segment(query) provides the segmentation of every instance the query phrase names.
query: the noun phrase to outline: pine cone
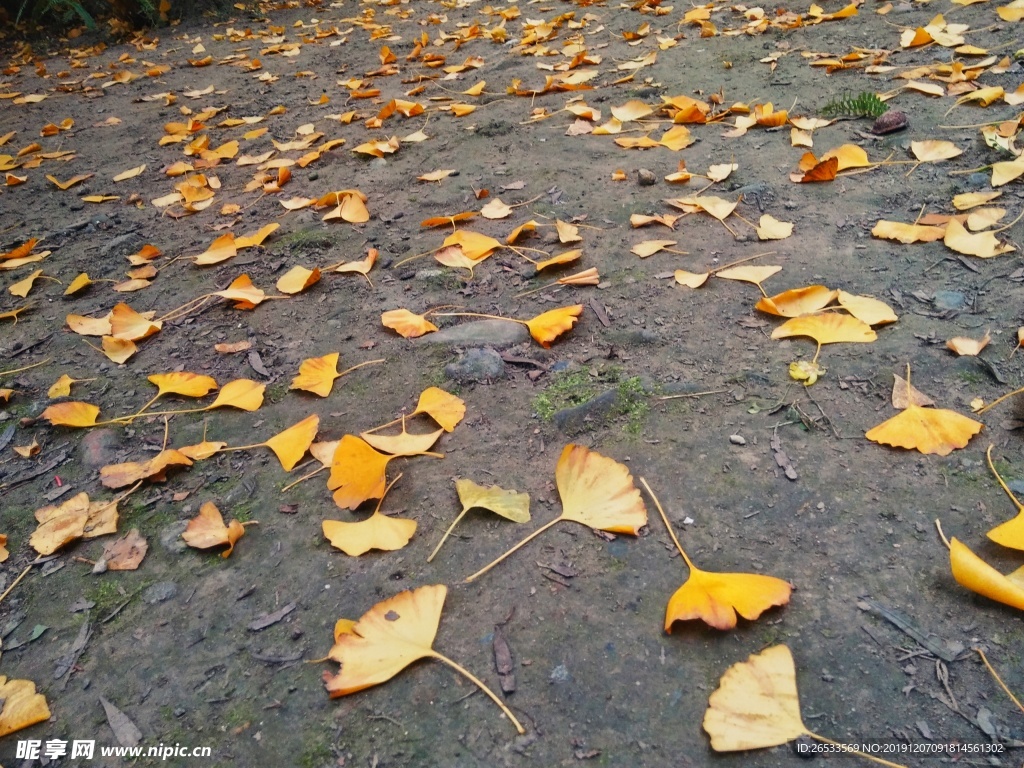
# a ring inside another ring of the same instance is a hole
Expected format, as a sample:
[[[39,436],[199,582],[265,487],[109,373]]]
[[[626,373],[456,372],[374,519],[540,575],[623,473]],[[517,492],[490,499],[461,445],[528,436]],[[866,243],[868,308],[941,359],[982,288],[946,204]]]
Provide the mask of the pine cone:
[[[904,112],[897,110],[890,110],[885,113],[876,119],[871,129],[871,133],[878,135],[883,135],[893,133],[904,129],[908,127],[909,123],[908,117]]]

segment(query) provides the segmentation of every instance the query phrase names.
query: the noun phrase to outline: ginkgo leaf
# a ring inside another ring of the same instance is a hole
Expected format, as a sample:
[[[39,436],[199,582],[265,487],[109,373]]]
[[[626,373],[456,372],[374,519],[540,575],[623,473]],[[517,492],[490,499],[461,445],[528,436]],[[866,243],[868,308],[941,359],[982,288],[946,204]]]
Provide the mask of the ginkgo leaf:
[[[71,314],[66,316],[66,322],[69,328],[74,332],[80,335],[97,336],[104,336],[111,334],[111,324],[109,315],[99,318],[94,318]]]
[[[971,233],[956,219],[950,219],[946,227],[943,241],[946,246],[959,253],[984,258],[991,258],[1017,249],[1008,243],[1001,242],[992,231]]]
[[[974,209],[967,217],[966,224],[968,229],[973,232],[987,229],[993,226],[1003,219],[1006,214],[1006,209],[991,207]]]
[[[957,583],[974,592],[993,600],[1024,611],[1024,565],[1005,576],[980,558],[969,548],[954,537],[950,541],[950,561],[952,573]]]
[[[673,622],[698,619],[720,630],[733,629],[737,623],[737,613],[747,620],[754,620],[770,607],[788,604],[792,587],[789,583],[775,577],[745,573],[719,573],[703,571],[695,566],[681,546],[660,502],[644,478],[640,480],[653,501],[674,543],[690,571],[688,579],[669,599],[663,628],[670,634]]]
[[[738,163],[714,164],[710,166],[706,175],[710,180],[717,183],[723,181],[729,177],[731,173],[739,168]]]
[[[223,448],[227,447],[227,443],[222,441],[208,441],[204,440],[203,442],[177,449],[179,452],[194,461],[204,460],[220,452]]]
[[[637,100],[632,100],[620,106],[612,107],[610,111],[613,117],[620,122],[624,123],[638,120],[653,113],[653,109],[649,106],[641,101]]]
[[[695,289],[703,286],[711,275],[711,272],[699,273],[694,273],[683,270],[676,270],[673,274],[676,283]]]
[[[205,502],[200,508],[198,515],[189,522],[187,528],[181,535],[182,539],[191,547],[198,549],[205,549],[220,546],[227,545],[227,549],[221,552],[221,557],[226,558],[232,554],[235,544],[245,533],[244,526],[236,519],[232,519],[229,524],[225,525],[223,515],[213,502]]]
[[[500,516],[518,523],[530,522],[529,508],[530,504],[529,494],[501,488],[497,486],[484,487],[466,478],[461,478],[456,481],[456,489],[462,506],[462,510],[448,528],[426,562],[431,562],[458,522],[472,509],[477,508],[489,510]]]
[[[146,163],[138,166],[122,172],[113,177],[113,182],[120,182],[138,176],[146,170]]]
[[[433,255],[435,260],[442,265],[454,268],[460,268],[469,270],[471,275],[477,263],[465,255],[460,246],[453,245],[451,246],[445,246],[435,251]]]
[[[614,460],[580,445],[568,444],[563,450],[556,468],[556,483],[562,503],[562,511],[560,515],[531,534],[506,553],[466,579],[468,583],[482,575],[537,536],[561,521],[577,522],[593,529],[636,536],[647,521],[646,507],[627,467]]]
[[[333,497],[335,502],[340,508],[354,510],[367,500],[381,498],[386,488],[386,466],[393,456],[380,453],[359,437],[351,435],[344,435],[339,443],[332,460],[328,489],[335,491]]]
[[[110,318],[111,336],[116,339],[127,341],[135,341],[143,339],[156,333],[162,328],[162,321],[152,320],[137,312],[124,303],[118,303],[111,311]]]
[[[495,197],[481,208],[480,215],[487,219],[496,220],[506,218],[511,215],[513,209],[508,205],[496,197]]]
[[[212,377],[188,372],[172,372],[164,374],[156,374],[149,376],[148,380],[158,388],[158,396],[169,394],[176,394],[188,397],[199,398],[218,388],[217,382]]]
[[[254,286],[250,277],[246,274],[242,274],[233,280],[225,290],[215,292],[211,294],[235,302],[234,309],[249,310],[253,309],[265,300],[266,296],[263,290]]]
[[[826,369],[814,360],[799,360],[791,363],[788,371],[791,378],[795,380],[804,382],[804,386],[811,386],[817,382],[818,378],[828,373]]]
[[[430,449],[444,432],[443,428],[431,433],[419,434],[411,434],[406,431],[403,418],[402,431],[399,435],[382,435],[371,432],[363,432],[360,436],[363,440],[376,450],[395,456],[414,456],[428,454]]]
[[[963,151],[950,141],[929,139],[928,140],[916,141],[911,141],[911,151],[915,158],[922,162],[937,162],[959,156]]]
[[[125,339],[118,339],[111,336],[104,336],[101,340],[102,350],[109,359],[118,364],[123,364],[136,353],[137,347],[133,341]]]
[[[411,415],[424,414],[428,415],[447,432],[452,432],[465,415],[466,409],[464,400],[437,387],[432,386],[424,390],[420,395],[417,406]]]
[[[148,551],[148,544],[137,529],[133,529],[122,537],[108,544],[104,549],[101,559],[105,564],[107,569],[111,571],[134,570],[138,568]]]
[[[253,234],[239,237],[235,241],[236,248],[240,249],[259,246],[274,232],[281,226],[277,223],[272,223],[266,225]]]
[[[497,249],[501,247],[501,243],[493,238],[467,230],[457,230],[446,238],[443,242],[443,246],[457,245],[461,248],[466,257],[474,261],[478,261],[490,255]]]
[[[866,432],[865,437],[873,442],[918,451],[925,454],[947,455],[955,449],[965,447],[971,438],[983,429],[981,423],[953,411],[944,409],[923,408],[910,402],[902,412]]]
[[[678,241],[670,240],[647,240],[636,244],[631,248],[631,252],[643,258],[646,258],[660,251],[676,245]]]
[[[539,315],[525,322],[532,337],[545,348],[549,348],[554,340],[563,333],[571,329],[574,325],[583,311],[583,306],[577,304],[550,310]]]
[[[579,234],[579,228],[572,224],[556,219],[556,228],[559,241],[564,244],[579,242],[583,239]]]
[[[992,174],[990,183],[992,187],[999,187],[1017,179],[1024,174],[1024,157],[1019,157],[1012,161],[1003,161],[997,162],[992,165]]]
[[[265,385],[246,379],[238,379],[227,383],[222,386],[214,402],[203,410],[210,410],[221,407],[231,407],[246,411],[254,411],[259,409],[263,402]]]
[[[9,286],[8,290],[12,295],[25,298],[31,290],[36,280],[42,275],[43,271],[42,269],[34,271],[23,279]]]
[[[817,162],[805,171],[791,174],[790,179],[802,183],[829,182],[835,180],[839,167],[839,158],[834,156],[833,157]]]
[[[83,536],[89,515],[89,499],[87,494],[83,492],[76,495],[58,506],[48,506],[36,510],[35,515],[39,525],[29,539],[29,544],[41,555],[49,555],[75,540]]]
[[[992,460],[991,453],[994,446],[990,445],[986,453],[988,464],[1000,485],[1017,509],[1015,517],[991,529],[986,534],[988,538],[1002,546],[1019,550],[1024,550],[1024,507],[998,473]]]
[[[51,405],[40,414],[40,418],[47,419],[53,426],[86,427],[95,426],[100,410],[97,406],[83,402],[74,401]]]
[[[892,309],[886,303],[872,297],[855,295],[839,290],[837,297],[838,303],[854,317],[871,326],[881,325],[896,322],[898,317]]]
[[[791,289],[770,297],[762,297],[755,305],[755,309],[774,315],[789,318],[818,312],[837,298],[838,292],[823,285],[812,285],[799,288]]]
[[[431,585],[403,592],[374,606],[348,631],[337,633],[328,657],[342,665],[338,675],[323,674],[326,688],[332,698],[351,694],[385,682],[419,659],[434,658],[450,666],[484,691],[501,709],[521,735],[525,730],[503,703],[479,680],[462,667],[431,648],[438,629],[447,589],[444,585]]]
[[[987,330],[984,337],[980,339],[974,339],[967,337],[955,337],[947,340],[946,347],[960,356],[976,356],[991,342],[991,336]]]
[[[220,263],[236,256],[238,248],[233,233],[228,232],[217,237],[205,251],[194,258],[192,263],[202,266]]]
[[[10,679],[5,676],[0,676],[0,699],[3,703],[0,713],[0,738],[40,722],[48,720],[51,716],[45,696],[36,692],[35,684],[29,680],[19,679]]]
[[[165,472],[168,467],[179,466],[191,466],[193,461],[175,449],[165,449],[148,460],[137,462],[128,462],[103,466],[100,470],[101,482],[107,488],[115,489],[128,486],[144,479],[162,483],[165,479]]]
[[[531,220],[515,228],[506,238],[506,244],[514,244],[522,235],[534,233],[538,225],[538,222]]]
[[[425,316],[415,314],[405,308],[383,312],[381,316],[381,321],[384,326],[392,329],[405,338],[416,338],[428,333],[438,330],[437,326],[427,320]]]
[[[893,407],[898,410],[906,409],[911,404],[922,407],[935,406],[935,401],[910,384],[910,382],[897,374],[894,374],[894,383],[891,398],[891,402]]]
[[[787,646],[779,645],[770,648],[730,667],[722,677],[718,688],[710,695],[708,708],[703,718],[703,728],[710,736],[712,749],[718,752],[739,751],[770,747],[786,743],[809,732],[802,720],[796,683],[796,672],[792,655]]]
[[[371,550],[394,551],[404,548],[414,535],[417,525],[415,520],[387,516],[376,510],[368,519],[356,522],[347,522],[332,520],[323,520],[322,525],[323,534],[333,546],[350,556],[357,557]]]
[[[759,240],[775,240],[788,238],[792,235],[794,224],[778,220],[768,214],[763,214],[760,218],[756,232]]]
[[[722,221],[733,213],[740,200],[728,201],[716,196],[707,195],[681,198],[665,201],[672,205],[688,212],[703,211]]]
[[[877,238],[893,240],[906,244],[921,242],[931,242],[943,239],[946,232],[946,227],[929,226],[918,224],[908,224],[899,222],[879,220],[872,230],[872,235]]]
[[[331,353],[322,357],[305,359],[300,365],[299,373],[291,382],[290,389],[299,389],[311,392],[322,397],[329,396],[336,378],[340,375],[337,369],[337,365],[340,357],[340,353]]]
[[[69,396],[71,393],[72,384],[77,381],[66,374],[62,374],[47,391],[47,397],[52,399]]]
[[[263,444],[274,452],[286,472],[290,472],[306,453],[315,438],[319,428],[319,417],[315,414],[309,416],[297,423],[272,437]]]
[[[7,548],[7,534],[0,534],[0,563],[6,562],[9,557],[9,552]]]
[[[299,265],[294,266],[279,279],[276,284],[277,289],[282,293],[292,295],[300,293],[310,287],[321,279],[321,273],[319,268],[314,268],[313,271]]]
[[[834,158],[838,160],[837,169],[837,173],[852,168],[868,167],[872,165],[865,150],[861,147],[851,144],[845,144],[825,152],[819,159],[824,162]]]
[[[996,190],[988,192],[980,192],[962,193],[954,196],[952,200],[953,206],[959,211],[968,210],[985,204],[1000,197],[1003,192]]]
[[[772,265],[758,266],[753,266],[743,265],[715,271],[714,275],[719,278],[752,283],[760,287],[763,281],[778,273],[783,267]]]
[[[868,324],[852,316],[831,312],[818,314],[805,315],[788,320],[772,332],[771,339],[777,339],[801,336],[806,336],[815,340],[819,346],[831,343],[864,343],[876,340],[877,335]]]

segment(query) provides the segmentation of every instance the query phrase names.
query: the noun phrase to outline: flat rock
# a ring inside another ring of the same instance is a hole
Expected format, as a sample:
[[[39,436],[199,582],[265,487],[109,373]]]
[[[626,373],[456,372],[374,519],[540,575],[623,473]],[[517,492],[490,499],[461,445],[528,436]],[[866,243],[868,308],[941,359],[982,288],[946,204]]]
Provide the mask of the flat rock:
[[[115,454],[120,447],[121,442],[118,434],[115,430],[107,428],[101,428],[89,431],[80,442],[79,449],[82,463],[91,468],[97,468],[114,462]]]
[[[937,309],[944,310],[961,310],[967,308],[967,298],[965,294],[959,291],[941,290],[934,293],[934,305]]]
[[[505,363],[495,350],[488,348],[472,348],[463,353],[458,360],[446,366],[444,370],[446,376],[456,381],[465,383],[474,382],[489,382],[505,378]]]
[[[177,585],[173,582],[158,582],[145,589],[141,596],[144,602],[151,604],[163,602],[174,597],[178,591]]]
[[[530,337],[527,329],[518,323],[496,320],[481,320],[456,325],[421,337],[421,343],[475,346],[486,345],[496,347],[506,347],[527,341]]]
[[[188,526],[188,520],[180,520],[169,524],[162,529],[159,534],[159,540],[163,548],[171,554],[180,554],[186,550],[187,546],[181,536]]]

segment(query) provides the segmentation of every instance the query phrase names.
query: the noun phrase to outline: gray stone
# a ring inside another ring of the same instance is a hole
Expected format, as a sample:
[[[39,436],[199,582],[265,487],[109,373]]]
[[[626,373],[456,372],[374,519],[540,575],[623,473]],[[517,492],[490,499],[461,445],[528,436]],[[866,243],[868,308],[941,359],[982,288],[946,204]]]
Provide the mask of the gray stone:
[[[497,320],[480,320],[457,325],[423,336],[420,343],[459,345],[485,345],[497,347],[505,347],[525,342],[529,339],[529,334],[525,326],[513,322]]]
[[[114,462],[115,455],[121,444],[120,437],[115,430],[106,428],[91,430],[84,436],[79,445],[79,450],[82,463],[86,466],[92,468],[97,468]]]
[[[449,378],[462,383],[494,381],[505,377],[505,364],[501,357],[495,350],[487,348],[473,348],[468,350],[456,361],[445,367],[445,375]]]
[[[553,668],[549,676],[550,681],[557,684],[570,682],[571,677],[565,664],[560,664]]]
[[[954,291],[942,290],[935,293],[933,302],[935,307],[942,310],[961,310],[967,308],[967,297],[962,292]]]
[[[966,180],[966,183],[969,188],[976,189],[982,189],[989,186],[989,176],[986,174],[977,172],[969,175]]]
[[[1018,495],[1018,497],[1024,496],[1024,480],[1014,480],[1006,482],[1012,492]]]
[[[180,520],[172,523],[164,527],[159,534],[159,539],[161,544],[165,550],[172,554],[179,554],[184,551],[187,547],[186,543],[181,539],[181,535],[186,529],[188,524],[188,520]]]
[[[445,274],[445,270],[438,268],[424,268],[415,272],[414,277],[418,280],[429,280],[439,278]]]
[[[562,432],[571,435],[586,431],[588,427],[597,426],[621,413],[619,393],[617,389],[611,389],[579,405],[557,411],[554,415],[554,422]]]
[[[145,589],[142,594],[143,601],[150,604],[156,604],[172,598],[178,593],[178,586],[173,582],[158,582]]]

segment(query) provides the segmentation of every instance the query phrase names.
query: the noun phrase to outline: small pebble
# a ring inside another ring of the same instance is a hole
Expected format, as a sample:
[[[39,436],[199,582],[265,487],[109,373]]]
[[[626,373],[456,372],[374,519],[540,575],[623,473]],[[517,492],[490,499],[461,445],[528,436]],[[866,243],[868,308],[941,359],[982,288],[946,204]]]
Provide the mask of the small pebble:
[[[730,435],[729,440],[732,444],[741,446],[746,445],[746,441],[744,437],[735,433],[734,435]]]

